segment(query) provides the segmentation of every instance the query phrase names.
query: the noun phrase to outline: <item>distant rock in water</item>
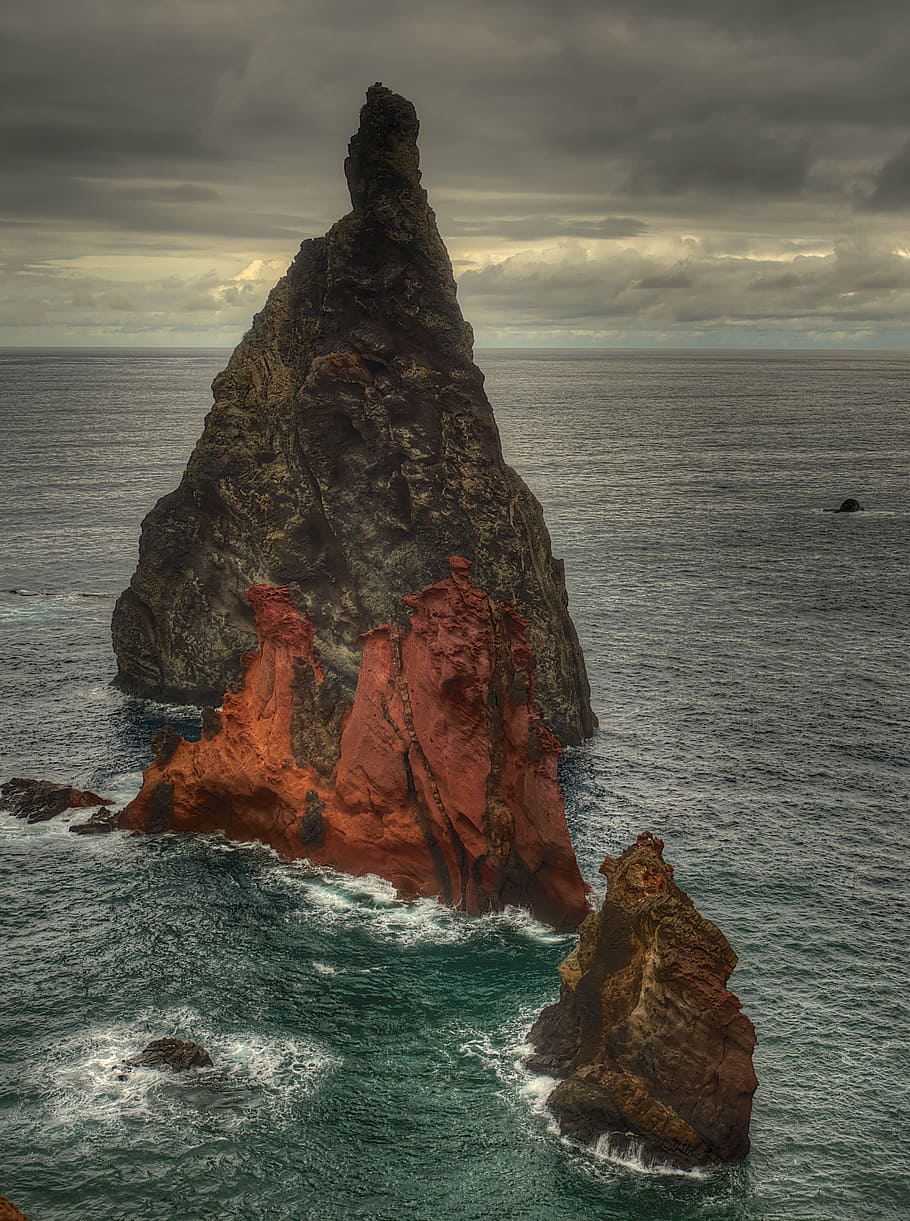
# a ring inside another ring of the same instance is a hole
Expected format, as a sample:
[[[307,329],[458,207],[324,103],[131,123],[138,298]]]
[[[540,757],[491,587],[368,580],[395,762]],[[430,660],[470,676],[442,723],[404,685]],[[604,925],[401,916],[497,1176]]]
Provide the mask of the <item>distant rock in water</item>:
[[[450,262],[420,181],[417,116],[411,103],[379,84],[371,87],[344,167],[354,208],[322,238],[307,240],[213,386],[215,402],[179,487],[159,501],[143,522],[138,569],[115,607],[112,628],[121,684],[153,697],[215,703],[241,672],[242,655],[257,646],[254,619],[245,595],[250,586],[296,584],[300,608],[313,626],[320,665],[328,678],[352,691],[359,671],[362,634],[389,622],[401,622],[401,599],[445,577],[449,555],[464,555],[473,562],[476,581],[498,603],[510,603],[527,622],[528,640],[537,658],[536,693],[546,725],[566,744],[589,737],[595,727],[584,663],[568,608],[562,563],[554,558],[539,502],[503,458],[497,427],[472,355],[472,332],[460,313]],[[554,407],[552,428],[560,429],[559,410]]]
[[[4,1197],[0,1195],[0,1221],[28,1221],[24,1214],[14,1205]]]
[[[840,506],[833,511],[836,513],[850,513],[859,511],[863,511],[863,507],[855,498],[848,498],[842,502]]]
[[[649,1155],[684,1167],[741,1161],[748,1153],[752,1099],[757,1083],[752,1064],[755,1030],[726,984],[737,958],[721,931],[698,913],[689,897],[674,883],[672,867],[663,860],[663,842],[646,832],[617,859],[607,857],[600,870],[607,876],[607,892],[602,908],[581,924],[579,945],[559,967],[562,983],[560,1001],[544,1010],[528,1036],[535,1050],[528,1063],[533,1069],[562,1079],[547,1099],[564,1132],[588,1143],[608,1135],[620,1146],[638,1137]]]
[[[472,914],[520,904],[559,928],[573,929],[588,912],[586,892],[570,841],[557,776],[559,745],[534,710],[535,668],[522,617],[488,597],[471,579],[469,561],[453,557],[448,578],[404,600],[412,615],[406,627],[393,622],[373,629],[364,639],[357,691],[352,697],[323,661],[314,628],[304,614],[308,599],[295,587],[254,586],[250,591],[261,647],[246,660],[243,685],[225,696],[222,709],[205,709],[201,740],[187,743],[172,730],[155,735],[156,758],[145,774],[142,790],[120,817],[120,826],[139,831],[222,831],[234,839],[260,839],[290,857],[304,857],[355,875],[374,873],[390,880],[404,897],[433,896]]]
[[[0,806],[16,817],[24,819],[28,823],[47,821],[72,808],[85,808],[109,804],[111,800],[94,793],[50,781],[20,778],[14,778],[0,786]]]
[[[208,1051],[197,1043],[170,1037],[155,1040],[149,1043],[138,1057],[123,1062],[126,1068],[147,1068],[164,1069],[178,1072],[200,1067],[213,1067],[213,1061]]]

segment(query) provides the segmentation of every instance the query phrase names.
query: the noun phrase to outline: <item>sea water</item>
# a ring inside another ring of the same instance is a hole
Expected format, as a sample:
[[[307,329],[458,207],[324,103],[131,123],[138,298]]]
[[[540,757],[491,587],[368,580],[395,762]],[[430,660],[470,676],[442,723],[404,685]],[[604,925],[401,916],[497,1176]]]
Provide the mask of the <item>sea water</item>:
[[[74,837],[65,819],[30,827],[0,814],[0,1190],[38,1221],[249,1221],[453,1219],[899,1218],[910,1215],[908,1176],[908,862],[910,498],[910,357],[901,354],[498,352],[479,353],[509,459],[542,501],[585,653],[600,730],[590,743],[565,753],[562,768],[569,820],[584,874],[602,894],[598,864],[648,828],[664,838],[679,882],[726,934],[741,958],[731,982],[758,1031],[752,1156],[739,1168],[682,1175],[601,1143],[587,1150],[561,1138],[544,1103],[551,1084],[522,1067],[528,1026],[558,991],[557,963],[573,944],[518,910],[472,920],[428,901],[405,905],[381,879],[351,879],[214,837]],[[134,567],[140,518],[179,478],[210,402],[209,385],[224,352],[0,352],[0,518],[2,661],[0,779],[19,774],[69,781],[125,801],[137,788],[151,732],[166,722],[198,734],[196,711],[133,699],[111,688],[110,610]],[[216,1066],[180,1077],[114,1068],[153,1036],[192,1037],[209,1047]],[[858,515],[826,512],[851,495],[866,506]]]

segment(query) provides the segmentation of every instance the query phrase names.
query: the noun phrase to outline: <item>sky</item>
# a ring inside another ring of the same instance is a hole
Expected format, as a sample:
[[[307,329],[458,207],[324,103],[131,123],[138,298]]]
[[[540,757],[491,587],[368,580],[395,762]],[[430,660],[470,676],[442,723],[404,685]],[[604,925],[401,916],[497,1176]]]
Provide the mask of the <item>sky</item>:
[[[30,0],[3,6],[0,126],[0,346],[233,346],[304,238],[321,234],[350,207],[341,166],[367,86],[378,79],[416,103],[424,181],[452,258],[462,305],[480,347],[910,347],[910,6],[903,0],[487,0]]]

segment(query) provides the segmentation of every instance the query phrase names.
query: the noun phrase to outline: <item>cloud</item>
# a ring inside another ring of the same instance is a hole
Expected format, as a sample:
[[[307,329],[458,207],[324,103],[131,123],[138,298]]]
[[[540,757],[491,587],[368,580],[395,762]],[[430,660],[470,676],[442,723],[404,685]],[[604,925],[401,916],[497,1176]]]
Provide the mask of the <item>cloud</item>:
[[[492,236],[517,241],[531,241],[558,236],[573,236],[613,240],[637,236],[647,232],[648,222],[630,217],[608,217],[597,220],[581,218],[536,215],[513,218],[480,217],[469,221],[453,221],[446,227],[450,236]]]
[[[893,211],[907,209],[910,205],[910,140],[898,152],[884,163],[876,176],[872,193],[863,203],[867,208],[874,211]]]
[[[666,194],[703,189],[729,197],[744,195],[791,195],[805,187],[810,166],[810,150],[806,140],[794,140],[754,130],[750,124],[727,117],[651,138],[643,147],[640,160],[631,177],[629,188],[633,193],[655,191]]]
[[[863,336],[873,327],[900,328],[910,313],[910,260],[890,250],[848,246],[828,254],[779,258],[714,255],[688,243],[684,253],[648,256],[632,250],[604,253],[577,243],[566,243],[541,254],[522,253],[461,276],[459,295],[479,324],[502,333],[550,334],[561,328],[609,338],[619,329],[632,336],[678,333],[693,339],[708,329],[713,333],[727,329],[731,337],[750,328],[789,327],[795,337],[850,331]]]
[[[79,0],[31,0],[3,7],[0,23],[5,68],[0,87],[0,291],[7,302],[23,293],[23,317],[35,305],[21,268],[40,267],[85,282],[103,317],[107,291],[75,256],[159,256],[130,282],[141,305],[111,324],[166,327],[167,268],[182,257],[213,268],[225,289],[212,324],[218,335],[248,306],[235,272],[257,259],[286,264],[301,238],[323,232],[348,206],[341,166],[365,87],[378,78],[414,99],[421,117],[425,182],[463,280],[468,313],[480,308],[484,327],[509,329],[516,301],[477,287],[496,282],[490,267],[514,255],[527,271],[559,239],[584,245],[617,292],[599,303],[615,317],[640,318],[653,293],[678,303],[661,325],[684,327],[681,299],[693,292],[705,310],[709,260],[759,248],[857,251],[868,238],[878,253],[900,245],[899,214],[910,202],[910,145],[904,146],[910,91],[904,50],[910,37],[910,8],[896,0],[736,0],[564,0],[514,0],[410,3],[406,0],[259,0],[253,19],[247,0]],[[771,311],[776,292],[782,325],[792,325],[791,295],[804,289],[804,269],[751,268],[765,287],[741,292]],[[91,321],[83,306],[46,302],[43,316],[72,336]],[[558,292],[550,314],[558,319],[572,292],[550,269],[537,285]],[[576,295],[591,292],[586,261],[564,257],[560,276],[579,276]],[[212,299],[199,287],[187,290],[200,326]],[[737,275],[718,266],[710,274],[729,293]],[[639,288],[614,284],[615,269],[627,265]],[[688,235],[698,244],[690,262],[681,241]]]

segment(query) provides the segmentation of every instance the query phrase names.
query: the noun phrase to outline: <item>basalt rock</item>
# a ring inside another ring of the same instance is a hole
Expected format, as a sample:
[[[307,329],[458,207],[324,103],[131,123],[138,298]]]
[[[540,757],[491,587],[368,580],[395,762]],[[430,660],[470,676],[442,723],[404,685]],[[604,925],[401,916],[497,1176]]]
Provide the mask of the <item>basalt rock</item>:
[[[121,683],[150,696],[214,704],[242,672],[242,656],[256,645],[255,622],[244,594],[250,586],[295,584],[300,608],[313,626],[323,672],[352,693],[359,669],[360,636],[385,622],[401,622],[401,599],[444,577],[449,554],[470,557],[480,584],[497,601],[511,604],[527,622],[528,639],[537,657],[537,697],[546,724],[565,743],[589,737],[595,725],[584,664],[567,606],[563,567],[553,556],[540,505],[502,456],[498,431],[472,353],[472,332],[460,313],[450,261],[420,182],[416,114],[411,103],[380,85],[371,86],[345,165],[353,209],[323,237],[306,241],[213,386],[215,402],[179,487],[160,501],[143,521],[138,568],[113,613],[113,638]]]
[[[49,820],[72,808],[85,808],[107,804],[110,799],[66,785],[44,780],[14,778],[0,786],[0,804],[8,812],[30,824]]]
[[[356,691],[349,695],[325,664],[303,591],[295,587],[254,586],[248,593],[256,617],[260,648],[246,659],[243,684],[225,696],[222,709],[198,742],[169,742],[145,773],[142,790],[120,817],[120,826],[139,831],[221,831],[236,839],[261,839],[289,857],[304,857],[355,875],[374,873],[389,879],[405,897],[433,896],[473,914],[514,904],[529,907],[538,917],[561,928],[575,928],[587,912],[586,891],[570,844],[557,776],[558,742],[534,710],[535,667],[522,616],[493,600],[471,579],[469,561],[454,557],[448,578],[405,600],[411,619],[406,626],[393,622],[374,629],[365,636]]]
[[[213,1062],[207,1050],[197,1043],[170,1037],[154,1040],[149,1043],[137,1057],[124,1062],[124,1067],[128,1069],[139,1067],[161,1069],[179,1072],[199,1067],[213,1067]]]
[[[69,826],[69,831],[74,834],[91,836],[109,833],[118,829],[118,823],[119,813],[106,806],[99,808],[85,823],[74,823]]]
[[[753,1069],[754,1028],[726,984],[737,958],[721,931],[698,913],[689,897],[674,883],[672,867],[662,859],[663,842],[646,832],[616,860],[607,856],[600,870],[607,876],[607,893],[602,908],[581,924],[579,945],[559,967],[562,983],[559,1001],[543,1011],[528,1036],[536,1051],[528,1063],[536,1070],[562,1079],[547,1099],[564,1132],[588,1143],[603,1135],[643,1142],[647,1154],[686,1167],[741,1161],[748,1153],[752,1098],[757,1082]]]

